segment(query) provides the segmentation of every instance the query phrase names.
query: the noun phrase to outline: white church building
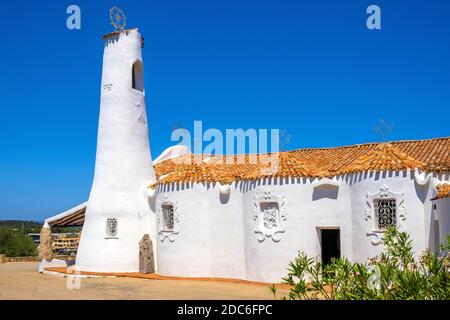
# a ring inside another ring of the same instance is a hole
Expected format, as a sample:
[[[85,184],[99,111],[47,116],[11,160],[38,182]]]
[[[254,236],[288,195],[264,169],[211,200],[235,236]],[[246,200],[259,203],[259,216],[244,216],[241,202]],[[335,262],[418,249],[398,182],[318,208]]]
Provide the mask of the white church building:
[[[153,250],[147,250],[157,274],[168,276],[229,278],[266,282],[280,282],[287,272],[288,264],[300,250],[327,263],[334,257],[344,256],[355,262],[363,262],[382,251],[384,231],[392,224],[411,235],[416,255],[427,249],[436,250],[450,232],[450,137],[424,140],[372,143],[341,147],[302,149],[271,154],[273,161],[269,163],[246,155],[225,156],[209,155],[194,155],[181,146],[170,147],[152,163],[147,123],[142,54],[143,40],[137,28],[104,35],[104,48],[100,111],[94,179],[88,202],[46,220],[42,232],[47,234],[52,226],[83,226],[75,265],[83,272],[119,273],[139,272],[142,261],[141,239],[147,234],[151,240]],[[41,255],[43,267],[58,264],[45,249],[43,240]]]

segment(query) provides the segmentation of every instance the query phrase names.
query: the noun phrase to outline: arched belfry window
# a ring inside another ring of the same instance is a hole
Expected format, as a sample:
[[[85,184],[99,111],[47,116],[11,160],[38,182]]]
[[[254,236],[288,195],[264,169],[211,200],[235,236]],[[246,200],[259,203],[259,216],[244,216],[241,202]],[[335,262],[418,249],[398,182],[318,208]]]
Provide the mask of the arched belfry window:
[[[144,91],[143,72],[143,68],[142,63],[139,59],[133,64],[132,71],[132,88],[138,90],[142,92]]]

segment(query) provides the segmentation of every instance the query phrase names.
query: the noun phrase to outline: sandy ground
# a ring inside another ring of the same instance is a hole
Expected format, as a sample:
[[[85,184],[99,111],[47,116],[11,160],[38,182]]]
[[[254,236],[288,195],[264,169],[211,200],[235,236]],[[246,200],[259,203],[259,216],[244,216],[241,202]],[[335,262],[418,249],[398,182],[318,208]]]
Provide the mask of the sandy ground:
[[[91,278],[81,279],[81,289],[69,290],[66,285],[67,278],[41,274],[37,272],[38,268],[38,262],[15,262],[11,263],[0,264],[0,299],[182,299],[274,299],[267,286],[206,281],[174,280],[156,280],[112,277],[104,278]]]

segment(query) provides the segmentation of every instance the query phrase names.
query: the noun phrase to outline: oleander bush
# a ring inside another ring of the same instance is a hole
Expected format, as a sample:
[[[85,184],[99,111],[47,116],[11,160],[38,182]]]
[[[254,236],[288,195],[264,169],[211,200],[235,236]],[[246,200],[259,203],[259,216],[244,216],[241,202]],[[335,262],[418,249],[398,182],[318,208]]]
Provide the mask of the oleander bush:
[[[450,235],[446,238],[448,243],[441,245],[441,256],[426,250],[419,258],[413,258],[412,243],[408,234],[404,232],[400,232],[395,228],[391,227],[385,232],[384,248],[382,253],[365,263],[352,263],[346,258],[333,259],[331,263],[324,266],[318,258],[309,258],[303,251],[289,264],[288,275],[283,279],[283,283],[290,285],[290,293],[281,299],[302,299],[362,300],[375,299],[403,300],[410,299],[433,300],[445,300],[450,299],[450,281],[448,252],[450,248]],[[277,299],[277,292],[274,284],[270,289]]]

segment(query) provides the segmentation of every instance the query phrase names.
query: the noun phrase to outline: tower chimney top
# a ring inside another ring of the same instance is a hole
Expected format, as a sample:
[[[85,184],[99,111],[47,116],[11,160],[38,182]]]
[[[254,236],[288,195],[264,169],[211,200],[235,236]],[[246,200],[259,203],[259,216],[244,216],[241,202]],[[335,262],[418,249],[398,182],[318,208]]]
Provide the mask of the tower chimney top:
[[[110,33],[106,34],[102,36],[102,39],[107,39],[114,36],[119,36],[121,34],[127,34],[128,32],[139,31],[137,27],[136,28],[132,28],[120,31],[114,31]]]

